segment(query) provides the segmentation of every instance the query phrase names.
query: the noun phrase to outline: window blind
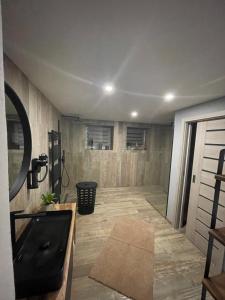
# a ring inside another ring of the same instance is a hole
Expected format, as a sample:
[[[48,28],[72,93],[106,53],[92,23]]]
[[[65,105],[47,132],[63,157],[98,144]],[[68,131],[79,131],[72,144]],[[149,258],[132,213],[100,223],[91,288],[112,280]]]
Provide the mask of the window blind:
[[[145,149],[145,143],[146,133],[146,129],[141,128],[137,128],[129,127],[127,129],[127,149]]]
[[[88,149],[103,150],[111,150],[112,148],[112,143],[113,127],[105,126],[87,126],[87,147]]]

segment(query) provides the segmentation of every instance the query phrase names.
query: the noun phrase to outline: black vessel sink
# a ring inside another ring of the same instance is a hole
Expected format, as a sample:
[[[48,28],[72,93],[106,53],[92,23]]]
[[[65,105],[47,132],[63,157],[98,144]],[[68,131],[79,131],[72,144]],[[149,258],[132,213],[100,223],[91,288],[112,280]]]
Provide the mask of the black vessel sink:
[[[68,210],[61,211],[50,211],[45,213],[44,216],[32,218],[20,238],[16,243],[14,250],[14,270],[16,293],[16,297],[20,298],[43,294],[59,289],[62,285],[63,277],[64,261],[66,252],[69,233],[72,215],[72,211]]]

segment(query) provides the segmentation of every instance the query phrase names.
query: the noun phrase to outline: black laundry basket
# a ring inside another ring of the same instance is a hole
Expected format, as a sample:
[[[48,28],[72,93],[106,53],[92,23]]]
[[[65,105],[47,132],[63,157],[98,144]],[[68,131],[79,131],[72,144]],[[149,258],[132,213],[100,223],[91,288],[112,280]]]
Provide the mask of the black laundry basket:
[[[76,183],[78,202],[78,213],[82,215],[90,214],[94,212],[95,203],[95,199],[96,193],[97,183],[95,182],[81,182],[77,184]]]

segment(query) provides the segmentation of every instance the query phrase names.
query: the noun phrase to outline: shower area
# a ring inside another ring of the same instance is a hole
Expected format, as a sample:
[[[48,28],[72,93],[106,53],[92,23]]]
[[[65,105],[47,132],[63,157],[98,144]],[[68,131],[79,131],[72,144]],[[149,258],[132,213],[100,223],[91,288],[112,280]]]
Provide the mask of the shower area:
[[[141,123],[93,120],[87,120],[70,117],[64,117],[61,124],[62,138],[62,148],[65,154],[65,168],[67,172],[68,185],[62,191],[69,194],[68,199],[74,196],[75,186],[78,182],[89,181],[95,181],[98,185],[98,191],[105,188],[128,188],[127,191],[135,196],[135,192],[144,191],[145,200],[157,210],[161,215],[166,216],[167,202],[173,134],[173,124],[161,125]],[[65,178],[61,181],[65,182]]]

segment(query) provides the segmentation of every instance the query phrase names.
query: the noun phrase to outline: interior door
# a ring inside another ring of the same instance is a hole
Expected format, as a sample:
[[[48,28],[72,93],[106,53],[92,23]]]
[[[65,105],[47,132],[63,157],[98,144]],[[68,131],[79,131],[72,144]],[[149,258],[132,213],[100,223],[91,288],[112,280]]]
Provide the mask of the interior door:
[[[208,233],[210,226],[213,202],[215,181],[215,175],[217,170],[219,154],[220,150],[225,148],[225,119],[218,119],[220,120],[215,120],[200,122],[197,125],[195,148],[192,175],[192,179],[188,212],[186,233],[189,238],[205,255],[207,251],[208,241]],[[217,228],[225,226],[225,183],[222,183],[221,188],[219,204],[216,226]],[[216,241],[214,242],[213,257],[214,272],[220,272],[223,264],[224,248]]]

